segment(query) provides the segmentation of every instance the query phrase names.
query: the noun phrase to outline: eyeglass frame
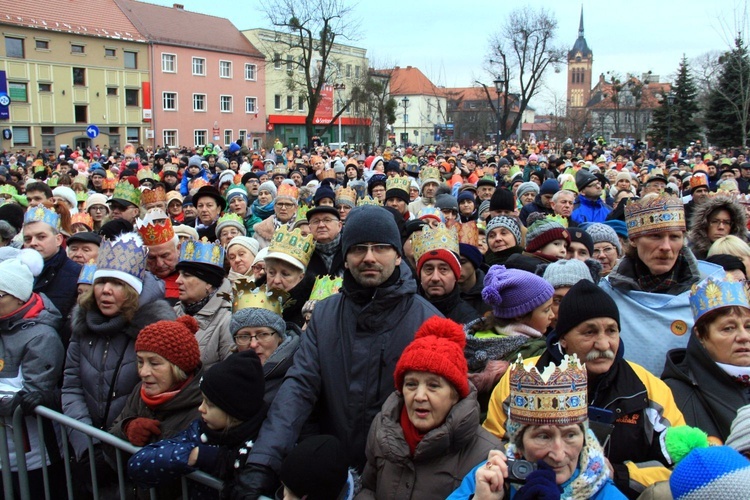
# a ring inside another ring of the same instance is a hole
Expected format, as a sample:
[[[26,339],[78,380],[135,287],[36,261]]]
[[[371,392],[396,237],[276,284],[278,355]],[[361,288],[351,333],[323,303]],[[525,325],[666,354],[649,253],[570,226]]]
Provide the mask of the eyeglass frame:
[[[237,345],[250,345],[254,338],[259,344],[263,344],[269,340],[278,333],[274,329],[270,332],[261,332],[254,335],[248,334],[236,334],[232,337]],[[238,337],[247,337],[250,339],[246,343],[238,341]],[[264,335],[261,339],[260,335]]]
[[[366,256],[371,250],[374,255],[385,255],[388,250],[395,249],[392,245],[385,243],[371,243],[369,244],[356,244],[349,247],[348,252],[352,254],[353,256],[362,257]]]

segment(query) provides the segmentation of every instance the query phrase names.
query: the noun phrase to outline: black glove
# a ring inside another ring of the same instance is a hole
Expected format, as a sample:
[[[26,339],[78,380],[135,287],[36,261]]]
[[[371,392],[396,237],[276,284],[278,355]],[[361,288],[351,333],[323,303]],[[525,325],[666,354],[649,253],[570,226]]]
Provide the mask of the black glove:
[[[20,399],[19,403],[25,416],[33,415],[36,407],[41,405],[54,410],[60,408],[58,393],[55,389],[50,391],[34,391],[30,392],[22,391],[19,392]]]
[[[230,495],[231,500],[256,500],[262,495],[273,498],[278,485],[277,477],[272,469],[263,465],[253,464],[248,464],[235,477],[235,483]]]
[[[527,477],[526,484],[518,490],[514,496],[514,500],[560,500],[562,490],[556,483],[556,475],[553,469],[542,460],[537,462],[538,468]]]

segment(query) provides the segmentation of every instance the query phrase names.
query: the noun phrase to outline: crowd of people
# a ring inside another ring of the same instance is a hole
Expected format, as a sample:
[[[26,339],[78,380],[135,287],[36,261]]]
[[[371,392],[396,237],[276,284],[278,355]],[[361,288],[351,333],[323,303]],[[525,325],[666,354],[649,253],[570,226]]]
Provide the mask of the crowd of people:
[[[111,447],[44,419],[38,427],[34,409],[42,405],[141,448],[127,460],[128,495],[146,499],[154,487],[162,499],[180,497],[181,477],[199,469],[224,481],[221,493],[194,483],[193,498],[422,499],[593,499],[744,498],[750,486],[750,302],[747,285],[750,268],[750,163],[740,151],[692,146],[667,152],[593,144],[504,143],[496,147],[379,147],[369,151],[286,148],[278,141],[268,150],[251,151],[239,141],[222,148],[212,145],[171,150],[125,146],[122,151],[93,149],[5,153],[0,160],[0,416],[23,411],[25,450],[8,443],[16,492],[18,454],[25,453],[31,498],[43,498],[45,481],[65,492],[62,433],[67,432],[76,498],[117,498],[117,461]]]

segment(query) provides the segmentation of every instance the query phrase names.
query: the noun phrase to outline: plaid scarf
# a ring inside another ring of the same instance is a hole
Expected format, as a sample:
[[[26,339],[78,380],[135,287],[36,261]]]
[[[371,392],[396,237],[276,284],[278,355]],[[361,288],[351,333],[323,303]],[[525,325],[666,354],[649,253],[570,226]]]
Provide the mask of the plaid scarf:
[[[676,263],[669,272],[658,275],[653,275],[645,264],[639,259],[635,259],[636,282],[637,282],[642,291],[653,293],[674,293],[675,287],[682,288],[678,286],[684,283],[684,279],[679,279],[689,274],[689,267],[687,260],[681,252],[678,256]],[[675,293],[678,294],[684,290],[680,290]]]

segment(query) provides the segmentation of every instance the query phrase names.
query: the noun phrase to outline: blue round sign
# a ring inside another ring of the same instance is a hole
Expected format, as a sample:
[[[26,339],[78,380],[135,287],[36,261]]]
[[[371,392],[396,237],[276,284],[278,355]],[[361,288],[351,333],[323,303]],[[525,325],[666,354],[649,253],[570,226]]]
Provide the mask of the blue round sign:
[[[97,126],[92,124],[93,125],[88,125],[86,131],[87,136],[92,139],[96,138],[99,134],[99,130]]]

